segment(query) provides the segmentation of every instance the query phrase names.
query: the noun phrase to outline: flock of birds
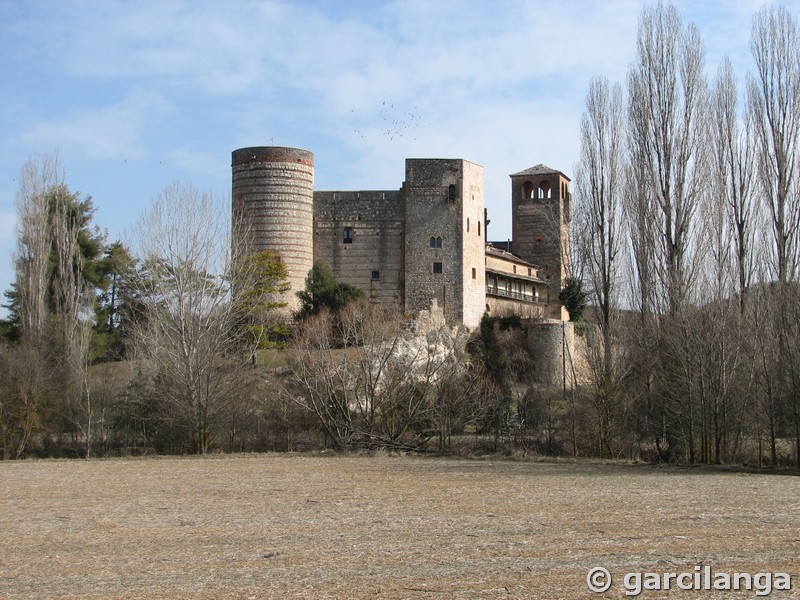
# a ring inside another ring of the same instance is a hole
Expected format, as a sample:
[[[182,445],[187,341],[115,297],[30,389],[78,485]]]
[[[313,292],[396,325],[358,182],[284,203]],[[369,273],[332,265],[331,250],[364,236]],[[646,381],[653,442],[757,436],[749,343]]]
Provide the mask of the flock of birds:
[[[383,124],[379,130],[382,137],[386,138],[390,141],[401,138],[405,135],[412,136],[413,141],[417,139],[415,135],[422,122],[422,117],[418,114],[409,110],[401,113],[395,109],[395,104],[383,101],[381,111]],[[362,138],[366,138],[371,132],[360,129],[354,129],[353,132]],[[417,106],[414,106],[413,111],[419,110]],[[355,113],[356,109],[351,109],[351,113]]]

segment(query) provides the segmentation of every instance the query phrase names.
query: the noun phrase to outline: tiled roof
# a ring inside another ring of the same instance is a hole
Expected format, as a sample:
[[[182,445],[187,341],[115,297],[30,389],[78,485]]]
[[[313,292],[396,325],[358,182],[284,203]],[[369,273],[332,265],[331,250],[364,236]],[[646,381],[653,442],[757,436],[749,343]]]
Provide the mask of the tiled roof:
[[[512,253],[495,247],[487,243],[485,252],[490,255],[510,261],[521,265],[538,268],[535,264],[531,263]]]
[[[569,180],[569,178],[562,172],[556,169],[554,169],[543,164],[539,164],[532,167],[517,173],[511,174],[511,177],[531,175],[558,174],[562,175]]]

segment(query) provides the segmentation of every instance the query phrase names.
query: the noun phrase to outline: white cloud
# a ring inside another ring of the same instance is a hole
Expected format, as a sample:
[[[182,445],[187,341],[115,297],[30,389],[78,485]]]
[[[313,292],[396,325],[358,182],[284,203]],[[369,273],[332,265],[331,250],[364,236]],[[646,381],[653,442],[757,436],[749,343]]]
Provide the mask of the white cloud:
[[[154,117],[164,115],[170,111],[170,105],[160,94],[135,90],[131,95],[116,104],[92,109],[81,109],[71,112],[61,119],[55,119],[33,123],[19,134],[20,141],[27,146],[35,148],[52,148],[56,147],[82,151],[91,159],[108,160],[132,160],[140,158],[147,152],[143,129]]]

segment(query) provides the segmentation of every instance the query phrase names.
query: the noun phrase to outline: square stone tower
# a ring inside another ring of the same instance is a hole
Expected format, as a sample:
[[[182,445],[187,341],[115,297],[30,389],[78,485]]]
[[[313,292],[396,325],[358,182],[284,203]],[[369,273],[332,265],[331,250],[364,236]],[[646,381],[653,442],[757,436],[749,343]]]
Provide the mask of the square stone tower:
[[[430,308],[431,299],[435,299],[447,318],[460,321],[469,327],[477,327],[485,310],[485,232],[483,228],[484,206],[484,182],[483,167],[462,159],[407,159],[403,193],[405,200],[405,309],[412,312]]]
[[[550,300],[545,316],[552,319],[568,320],[568,313],[560,304],[558,296],[569,273],[570,250],[569,223],[571,219],[572,200],[569,188],[570,179],[564,173],[540,164],[510,176],[512,184],[512,220],[513,252],[525,260],[538,265],[540,275],[550,286],[549,296]]]

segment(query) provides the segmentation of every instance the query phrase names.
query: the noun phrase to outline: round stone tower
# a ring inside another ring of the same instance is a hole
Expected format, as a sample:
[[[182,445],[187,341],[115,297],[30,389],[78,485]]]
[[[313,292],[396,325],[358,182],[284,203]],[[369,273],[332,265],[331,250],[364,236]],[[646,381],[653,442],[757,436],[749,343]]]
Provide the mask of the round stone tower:
[[[302,149],[270,146],[241,148],[232,152],[232,195],[234,223],[243,223],[239,236],[243,230],[250,237],[252,252],[274,250],[287,267],[291,291],[284,297],[292,311],[298,307],[298,301],[295,292],[303,289],[306,276],[313,265],[313,205],[314,153]]]
[[[574,324],[568,321],[549,320],[538,322],[534,321],[528,322],[527,333],[528,348],[533,358],[533,379],[539,384],[552,389],[560,389],[564,386],[572,387],[572,372],[576,358]]]

